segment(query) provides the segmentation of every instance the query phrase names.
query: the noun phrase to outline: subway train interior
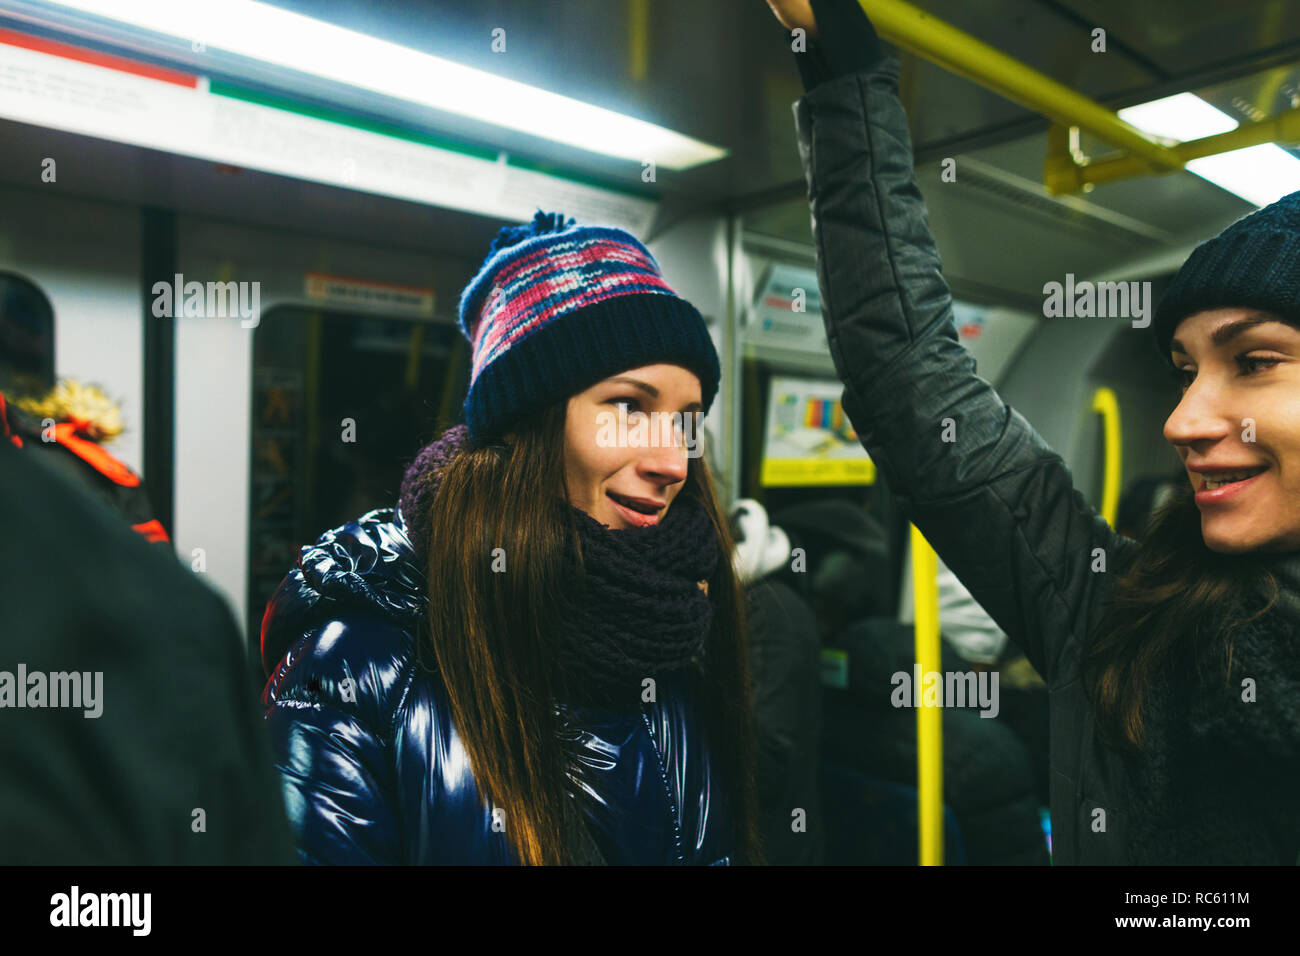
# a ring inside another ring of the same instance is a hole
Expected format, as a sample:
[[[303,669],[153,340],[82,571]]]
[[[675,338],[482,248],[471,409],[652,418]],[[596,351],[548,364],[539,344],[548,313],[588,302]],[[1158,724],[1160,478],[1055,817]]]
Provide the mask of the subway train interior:
[[[880,290],[922,268],[917,237],[928,227],[941,261],[957,342],[1009,407],[1064,461],[1080,508],[1134,541],[1188,475],[1169,431],[1181,391],[1150,335],[1157,304],[1199,244],[1300,188],[1300,5],[1274,0],[980,0],[848,0],[870,18],[896,69],[919,198],[898,184],[833,182],[813,196],[807,174],[833,176],[836,164],[817,151],[841,149],[845,167],[869,171],[843,127],[857,103],[839,78],[808,94],[797,63],[802,39],[762,0],[385,0],[174,0],[0,0],[0,392],[50,430],[86,417],[37,401],[63,383],[96,387],[120,422],[120,433],[69,439],[68,448],[100,470],[139,477],[149,510],[131,522],[224,604],[242,641],[240,692],[260,722],[290,681],[302,644],[264,661],[268,602],[300,563],[339,561],[358,516],[395,507],[416,453],[465,417],[479,349],[459,325],[463,296],[502,230],[551,212],[627,232],[648,250],[672,292],[698,309],[720,364],[720,386],[703,419],[704,454],[747,592],[778,579],[808,633],[792,636],[767,619],[763,657],[752,659],[757,822],[769,864],[1044,864],[1086,860],[1097,817],[1090,807],[1061,857],[1054,678],[1034,666],[1006,617],[962,584],[970,558],[943,559],[975,530],[912,526],[913,487],[889,487],[909,456],[872,456],[863,443],[887,438],[889,422],[849,418],[843,394],[880,314],[905,314],[915,333],[935,285],[894,307]],[[921,706],[926,673],[969,675],[970,700]],[[306,791],[278,781],[302,861],[309,833],[293,809]],[[97,574],[72,549],[59,575],[70,581]],[[863,136],[878,153],[897,131],[884,117]],[[5,543],[5,572],[28,561],[27,544]],[[271,750],[270,780],[287,781],[286,756]],[[1047,496],[1029,484],[1007,514]],[[462,862],[422,848],[402,861]],[[597,832],[605,856],[634,845]],[[926,219],[891,211],[923,197]],[[798,123],[811,123],[810,154],[801,157]],[[864,104],[892,94],[863,80]],[[17,666],[15,652],[0,646],[0,670]],[[845,218],[880,206],[882,221]],[[938,374],[915,393],[945,386]]]

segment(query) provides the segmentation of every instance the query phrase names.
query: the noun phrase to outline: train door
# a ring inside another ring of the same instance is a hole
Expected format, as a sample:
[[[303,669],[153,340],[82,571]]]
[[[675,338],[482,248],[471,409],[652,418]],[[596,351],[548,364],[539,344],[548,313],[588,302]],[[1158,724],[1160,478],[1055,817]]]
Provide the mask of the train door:
[[[395,506],[405,466],[423,444],[456,418],[464,395],[467,344],[454,325],[347,311],[330,311],[284,304],[266,314],[253,339],[248,538],[249,634],[255,634],[259,613],[297,557],[300,546],[368,511]]]
[[[472,272],[470,254],[463,260],[184,217],[179,220],[175,300],[216,286],[233,304],[222,314],[197,309],[176,311],[175,538],[180,559],[203,571],[233,605],[250,641],[256,641],[266,600],[297,559],[300,547],[329,529],[372,509],[395,506],[404,463],[441,427],[453,422],[463,400],[468,360],[452,317],[457,293]]]

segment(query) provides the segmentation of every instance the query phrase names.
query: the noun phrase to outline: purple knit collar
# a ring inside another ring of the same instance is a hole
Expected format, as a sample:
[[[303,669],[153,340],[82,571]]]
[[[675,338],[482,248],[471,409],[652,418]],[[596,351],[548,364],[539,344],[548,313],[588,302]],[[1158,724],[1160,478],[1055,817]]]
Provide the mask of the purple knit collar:
[[[437,491],[442,470],[470,443],[467,426],[460,424],[447,429],[438,439],[421,449],[404,475],[399,494],[399,507],[407,535],[422,564],[427,562],[429,523],[423,518],[428,514]]]

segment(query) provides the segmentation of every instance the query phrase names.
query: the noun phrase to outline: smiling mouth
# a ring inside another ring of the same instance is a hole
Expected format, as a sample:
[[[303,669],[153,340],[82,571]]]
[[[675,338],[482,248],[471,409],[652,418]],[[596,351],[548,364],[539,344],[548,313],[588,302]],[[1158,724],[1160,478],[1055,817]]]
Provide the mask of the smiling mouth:
[[[1268,468],[1259,468],[1229,473],[1218,473],[1212,478],[1208,475],[1201,475],[1199,490],[1210,491],[1231,484],[1250,479],[1264,472]]]
[[[651,516],[656,515],[661,509],[655,505],[622,496],[607,490],[606,494],[618,504],[630,510],[644,515]]]

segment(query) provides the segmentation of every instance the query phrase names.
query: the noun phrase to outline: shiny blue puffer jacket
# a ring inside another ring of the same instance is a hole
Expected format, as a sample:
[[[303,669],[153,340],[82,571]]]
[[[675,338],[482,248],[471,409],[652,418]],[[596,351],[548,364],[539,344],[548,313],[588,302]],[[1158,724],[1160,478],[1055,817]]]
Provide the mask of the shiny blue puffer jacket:
[[[446,688],[431,667],[416,667],[416,640],[426,640],[424,570],[405,533],[399,509],[377,510],[328,533],[302,550],[300,560],[270,599],[262,624],[262,661],[270,677],[261,699],[300,860],[318,864],[518,864],[518,859],[479,796],[463,744],[453,724]],[[696,704],[700,690],[695,679],[660,680],[656,702],[625,713],[569,706],[564,736],[570,759],[569,792],[581,785],[592,799],[583,801],[586,825],[608,864],[730,864],[731,830],[720,769],[709,760]]]

